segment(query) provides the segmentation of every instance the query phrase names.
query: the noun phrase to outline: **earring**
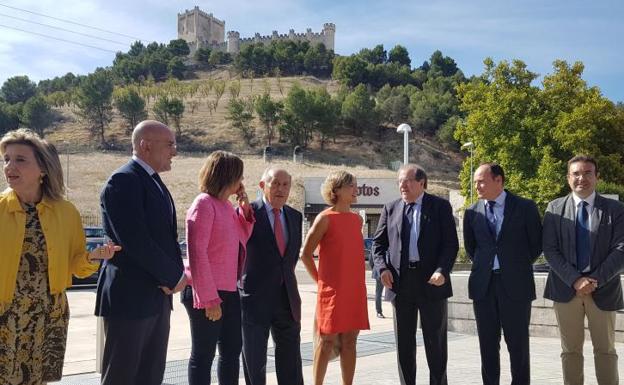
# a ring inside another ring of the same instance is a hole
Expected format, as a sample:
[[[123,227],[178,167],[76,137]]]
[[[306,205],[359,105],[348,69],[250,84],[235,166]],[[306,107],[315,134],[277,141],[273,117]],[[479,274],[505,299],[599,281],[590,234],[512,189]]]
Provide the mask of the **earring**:
[[[39,184],[43,184],[43,179],[45,175],[46,174],[41,174],[39,180]]]

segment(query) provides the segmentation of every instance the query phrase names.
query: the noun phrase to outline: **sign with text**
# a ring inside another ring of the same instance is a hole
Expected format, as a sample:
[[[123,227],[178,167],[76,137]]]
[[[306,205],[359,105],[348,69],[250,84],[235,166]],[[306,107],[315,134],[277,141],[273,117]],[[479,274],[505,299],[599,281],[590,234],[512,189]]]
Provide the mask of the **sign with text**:
[[[357,178],[358,190],[358,205],[383,205],[400,197],[398,184],[396,179],[392,178]],[[326,204],[321,195],[321,186],[325,179],[321,177],[312,177],[308,178],[304,178],[305,204]]]

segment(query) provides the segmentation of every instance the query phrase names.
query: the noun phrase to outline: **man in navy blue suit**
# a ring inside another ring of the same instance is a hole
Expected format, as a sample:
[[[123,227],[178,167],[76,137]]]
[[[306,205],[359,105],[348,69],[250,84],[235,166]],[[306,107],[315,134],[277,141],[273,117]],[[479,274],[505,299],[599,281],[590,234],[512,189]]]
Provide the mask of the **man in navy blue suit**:
[[[275,362],[278,385],[302,385],[303,381],[300,349],[301,311],[301,302],[294,269],[297,263],[302,240],[302,214],[286,204],[289,195],[292,178],[286,170],[275,168],[268,168],[264,173],[259,185],[263,193],[262,198],[252,203],[256,222],[251,236],[247,244],[247,257],[240,284],[242,319],[244,373],[247,385],[266,385],[267,342],[270,330],[275,346]]]
[[[484,163],[477,168],[474,175],[474,181],[479,200],[465,211],[463,229],[465,250],[473,263],[468,284],[469,297],[472,298],[480,347],[483,385],[496,385],[500,384],[500,342],[502,329],[509,354],[512,385],[530,384],[530,365],[529,328],[531,312],[531,303],[536,297],[532,265],[542,251],[542,227],[538,209],[533,201],[517,196],[504,189],[505,175],[502,167],[494,163]]]
[[[158,173],[171,170],[171,160],[176,154],[176,141],[173,132],[163,123],[148,120],[140,123],[134,128],[132,136],[133,155],[131,160],[113,173],[101,191],[101,206],[103,225],[106,234],[114,243],[122,246],[122,251],[103,265],[98,283],[95,314],[104,317],[104,326],[106,337],[102,366],[102,385],[158,385],[162,383],[165,367],[172,303],[171,294],[187,286],[177,236],[175,205],[172,198]]]

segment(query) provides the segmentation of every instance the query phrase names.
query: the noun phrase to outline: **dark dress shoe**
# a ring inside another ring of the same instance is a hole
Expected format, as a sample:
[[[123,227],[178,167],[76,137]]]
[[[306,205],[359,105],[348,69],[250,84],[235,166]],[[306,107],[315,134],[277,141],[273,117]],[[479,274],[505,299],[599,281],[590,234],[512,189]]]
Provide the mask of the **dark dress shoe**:
[[[381,318],[383,319],[387,318],[382,314],[384,313],[377,313],[377,318]]]

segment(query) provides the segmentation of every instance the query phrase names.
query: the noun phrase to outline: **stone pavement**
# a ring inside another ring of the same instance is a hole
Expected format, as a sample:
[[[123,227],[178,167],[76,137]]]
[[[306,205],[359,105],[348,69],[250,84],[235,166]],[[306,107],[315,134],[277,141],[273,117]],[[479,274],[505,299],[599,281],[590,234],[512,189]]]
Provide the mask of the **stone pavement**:
[[[63,380],[54,384],[71,385],[97,385],[99,376],[95,372],[95,350],[96,318],[92,315],[95,296],[95,290],[77,290],[68,293],[71,310],[71,317]],[[383,303],[386,319],[375,318],[373,297],[369,294],[369,315],[371,330],[362,332],[358,340],[358,358],[354,385],[394,385],[399,383],[394,345],[392,308],[389,303]],[[449,332],[449,350],[448,375],[450,384],[481,384],[478,341],[476,336]],[[171,321],[172,326],[168,354],[168,363],[164,384],[186,384],[186,366],[190,351],[190,334],[187,316],[176,295]],[[532,383],[539,385],[546,384],[562,384],[559,354],[559,338],[531,337]],[[306,384],[312,384],[312,324],[316,295],[316,287],[307,276],[303,267],[299,265],[297,273],[302,301],[302,355],[304,366],[303,370]],[[417,356],[417,384],[428,384],[428,371],[423,347],[419,334]],[[594,367],[590,341],[585,344],[585,366],[586,384],[597,384],[593,371]],[[335,361],[329,364],[325,385],[341,384],[339,362]],[[501,348],[501,383],[510,383],[508,358],[504,341]],[[272,356],[272,347],[269,352],[267,385],[276,385]],[[368,293],[374,293],[374,282],[367,271]],[[624,357],[618,361],[620,372],[624,377]],[[619,353],[624,352],[624,343],[616,344]],[[466,288],[455,287],[455,291]],[[244,384],[242,377],[239,384]]]

